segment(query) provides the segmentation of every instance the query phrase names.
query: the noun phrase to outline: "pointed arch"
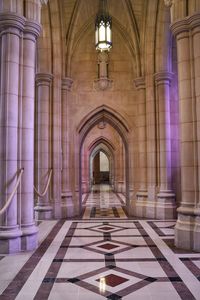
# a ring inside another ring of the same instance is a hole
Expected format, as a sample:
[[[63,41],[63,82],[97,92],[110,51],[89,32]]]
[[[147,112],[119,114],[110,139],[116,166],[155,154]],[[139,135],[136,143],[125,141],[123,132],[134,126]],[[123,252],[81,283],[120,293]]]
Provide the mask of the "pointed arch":
[[[88,149],[91,151],[99,144],[102,143],[108,147],[111,151],[114,151],[115,149],[115,147],[112,142],[107,139],[108,138],[101,136],[103,137],[100,137],[96,139],[89,145]]]
[[[93,127],[99,123],[99,122],[104,121],[108,123],[114,128],[115,128],[121,137],[125,145],[127,146],[128,142],[128,136],[130,131],[130,127],[125,118],[115,110],[106,105],[102,105],[92,111],[82,119],[77,128],[77,130],[78,134],[79,134],[81,147],[84,140],[87,134],[91,129]]]
[[[124,146],[125,152],[125,167],[126,189],[126,200],[127,212],[130,203],[129,196],[129,141],[130,127],[126,119],[120,114],[115,110],[106,105],[102,105],[93,110],[86,115],[79,124],[77,128],[77,133],[79,145],[79,184],[80,190],[79,197],[80,211],[82,211],[82,154],[82,150],[84,141],[87,135],[93,127],[97,125],[99,122],[103,121],[108,123],[117,131],[121,138]]]

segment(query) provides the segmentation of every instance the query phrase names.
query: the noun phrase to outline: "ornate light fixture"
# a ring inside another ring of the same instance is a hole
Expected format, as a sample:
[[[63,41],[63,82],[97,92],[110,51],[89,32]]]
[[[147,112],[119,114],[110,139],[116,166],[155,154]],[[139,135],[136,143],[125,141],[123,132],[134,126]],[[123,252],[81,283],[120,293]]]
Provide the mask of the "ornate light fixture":
[[[99,11],[96,17],[95,26],[95,42],[96,50],[104,51],[108,51],[111,49],[112,45],[112,36],[111,34],[112,20],[107,11],[107,0],[99,0]]]

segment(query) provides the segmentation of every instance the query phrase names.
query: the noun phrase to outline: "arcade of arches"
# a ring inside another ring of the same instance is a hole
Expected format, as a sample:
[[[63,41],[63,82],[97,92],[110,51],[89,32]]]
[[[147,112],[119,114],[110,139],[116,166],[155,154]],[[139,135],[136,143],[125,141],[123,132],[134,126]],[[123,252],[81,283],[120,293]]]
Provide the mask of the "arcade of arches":
[[[107,7],[112,19],[112,34],[113,48],[107,53],[99,53],[94,47],[94,21],[99,8],[99,0],[0,0],[0,269],[7,254],[34,251],[40,248],[42,237],[41,228],[48,230],[43,235],[44,240],[49,230],[75,220],[84,222],[100,216],[107,235],[112,235],[112,227],[104,220],[123,218],[118,228],[136,219],[135,226],[141,231],[144,224],[148,225],[149,235],[160,224],[170,223],[172,234],[163,233],[161,244],[168,239],[171,248],[181,251],[189,250],[196,259],[200,248],[200,0],[107,0]],[[194,289],[195,282],[185,298],[176,287],[177,298],[171,294],[171,299],[197,299]],[[125,292],[114,298],[115,290],[112,294],[106,294],[107,299],[129,299]],[[200,279],[200,267],[198,257],[195,271]],[[0,279],[0,291],[8,290],[6,284],[2,287]],[[51,299],[63,299],[56,296]],[[94,203],[98,200],[98,208]],[[43,299],[36,295],[36,299]],[[108,204],[109,198],[112,204]]]

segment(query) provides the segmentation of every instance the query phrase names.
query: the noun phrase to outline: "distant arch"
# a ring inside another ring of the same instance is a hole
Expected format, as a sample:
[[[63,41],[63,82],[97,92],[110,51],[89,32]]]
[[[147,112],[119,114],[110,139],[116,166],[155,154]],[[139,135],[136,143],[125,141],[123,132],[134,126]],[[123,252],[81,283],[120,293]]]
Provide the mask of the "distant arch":
[[[125,152],[125,168],[126,190],[126,205],[128,209],[130,203],[129,196],[129,149],[128,144],[130,131],[130,127],[124,117],[116,111],[105,105],[102,105],[89,113],[85,116],[79,124],[77,128],[77,132],[79,141],[79,191],[80,191],[79,195],[80,211],[82,211],[82,154],[82,150],[83,144],[87,135],[93,127],[97,125],[98,123],[103,121],[108,123],[117,131],[121,138],[124,146]],[[97,140],[101,141],[101,137]],[[92,145],[95,145],[94,141]],[[98,143],[98,141],[95,142]]]

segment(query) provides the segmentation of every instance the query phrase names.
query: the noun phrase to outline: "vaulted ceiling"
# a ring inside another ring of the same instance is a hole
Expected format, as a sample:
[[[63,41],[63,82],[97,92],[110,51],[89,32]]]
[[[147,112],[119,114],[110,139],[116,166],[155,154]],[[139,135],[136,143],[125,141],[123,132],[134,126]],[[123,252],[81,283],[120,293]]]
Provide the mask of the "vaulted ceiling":
[[[81,40],[85,39],[86,35],[91,34],[90,44],[95,42],[93,37],[95,17],[98,11],[99,5],[99,0],[50,0],[46,6],[44,4],[42,11],[42,16],[43,34],[40,40],[39,49],[49,49],[41,58],[41,64],[44,64],[44,55],[46,58],[48,69],[52,62],[52,57],[59,56],[60,62],[57,61],[56,66],[60,63],[63,74],[67,74],[72,56]],[[107,4],[109,13],[112,17],[113,25],[113,32],[119,35],[130,54],[134,63],[136,76],[140,76],[144,73],[145,65],[145,57],[151,51],[153,52],[156,47],[160,47],[155,37],[159,35],[160,40],[164,39],[164,28],[166,24],[169,32],[169,9],[164,6],[164,0],[107,0]]]

